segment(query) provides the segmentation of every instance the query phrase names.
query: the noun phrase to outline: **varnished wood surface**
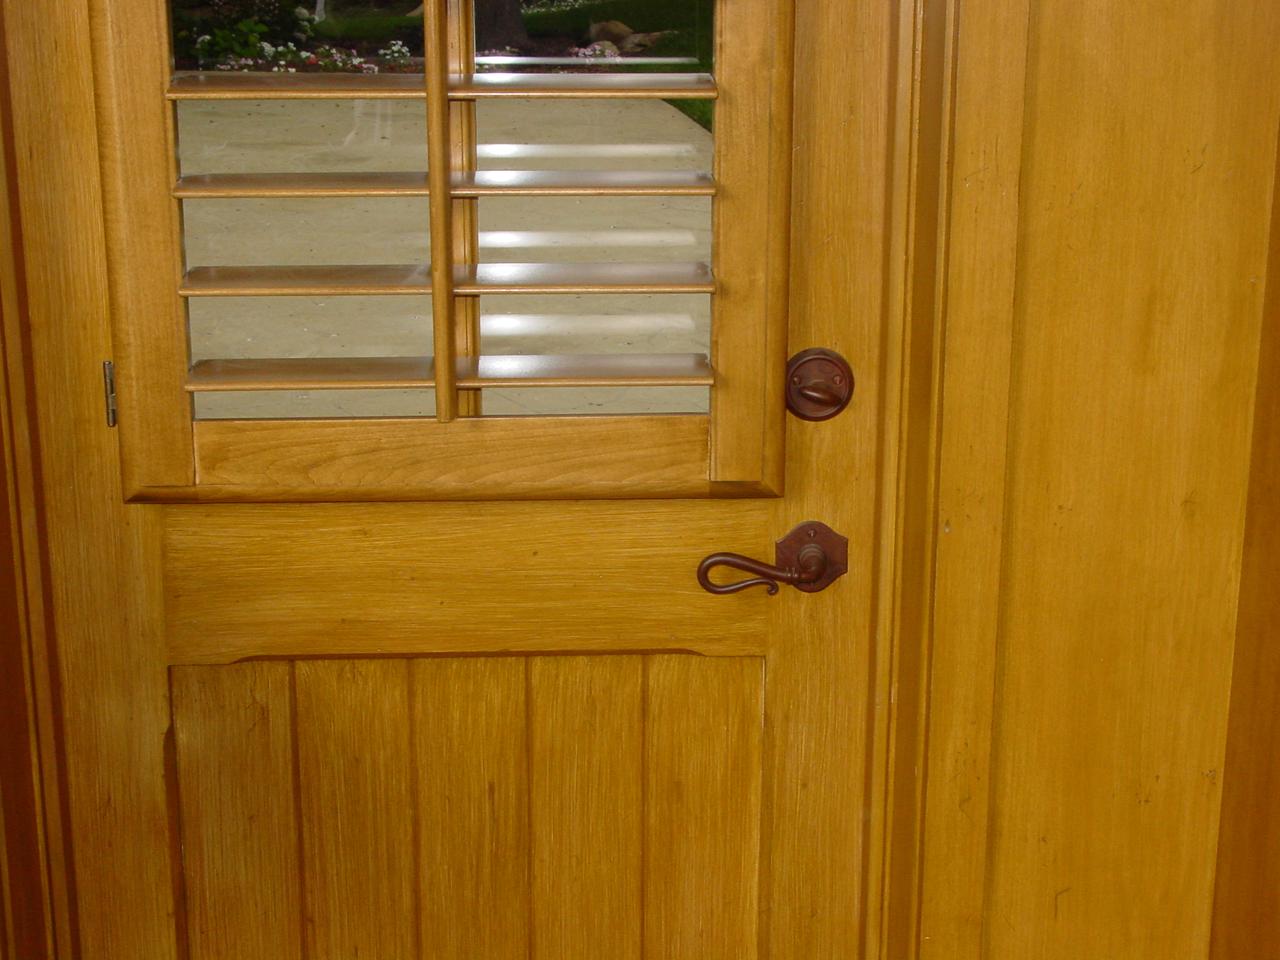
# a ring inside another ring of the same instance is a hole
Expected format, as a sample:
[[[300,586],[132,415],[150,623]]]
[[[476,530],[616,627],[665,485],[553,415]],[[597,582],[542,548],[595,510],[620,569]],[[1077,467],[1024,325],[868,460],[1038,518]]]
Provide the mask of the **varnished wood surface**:
[[[596,955],[651,960],[694,953],[705,960],[735,960],[756,956],[763,672],[761,660],[685,656],[647,656],[315,661],[179,668],[173,671],[178,789],[185,792],[183,819],[193,930],[191,960],[250,956],[257,949],[279,956],[473,957],[478,946],[498,960]],[[250,769],[256,780],[249,791],[234,788]]]
[[[1225,759],[1210,955],[1211,960],[1247,960],[1280,952],[1280,712],[1276,711],[1280,696],[1280,590],[1276,589],[1280,565],[1280,196],[1274,191],[1280,177],[1280,163],[1272,194],[1270,239],[1253,430],[1242,569]]]
[[[505,387],[710,387],[715,381],[705,356],[700,353],[585,353],[581,355],[546,355],[462,357],[458,364],[457,384],[464,388]],[[202,393],[232,390],[343,390],[417,387],[430,388],[436,384],[432,357],[312,357],[281,360],[203,360],[193,365],[186,385],[190,393]]]
[[[471,177],[478,168],[478,139],[477,110],[475,101],[457,101],[450,104],[449,117],[451,183]],[[476,68],[476,44],[473,0],[447,0],[447,73],[452,74],[473,73]],[[454,197],[452,215],[454,256],[457,262],[469,263],[480,260],[479,227],[479,204],[476,198]],[[471,357],[481,352],[480,303],[477,298],[465,298],[455,302],[455,351],[459,357]],[[458,396],[458,411],[460,416],[478,416],[482,411],[483,396],[479,391],[461,390]]]
[[[708,74],[652,73],[608,73],[586,74],[560,73],[499,73],[495,72],[450,77],[449,97],[457,99],[478,99],[504,97],[521,98],[576,98],[715,99],[718,94],[715,80]]]
[[[187,271],[179,291],[182,296],[350,296],[424,294],[431,292],[430,269],[425,264],[348,266],[327,265],[269,266],[233,266],[193,267]]]
[[[338,73],[285,73],[228,71],[224,72],[179,72],[172,77],[167,94],[170,100],[283,99],[426,99],[426,87],[423,75],[386,73],[369,75]]]
[[[460,198],[492,196],[713,196],[716,191],[714,180],[707,174],[685,171],[549,171],[491,170],[455,175],[452,179],[452,196]],[[189,175],[178,180],[173,195],[180,199],[249,198],[307,198],[429,196],[427,174],[413,172],[266,173]]]
[[[490,355],[459,359],[457,382],[460,387],[475,388],[506,386],[571,387],[612,386],[651,387],[676,386],[711,386],[715,380],[704,354],[610,354],[606,355]],[[242,391],[247,390],[429,388],[435,385],[433,360],[428,357],[371,357],[363,358],[224,359],[200,361],[191,370],[187,389],[191,392]]]
[[[426,51],[428,164],[430,186],[429,221],[434,355],[437,360],[435,391],[435,416],[442,424],[454,420],[459,413],[459,398],[456,385],[458,336],[457,300],[454,295],[455,265],[463,261],[453,247],[457,238],[453,222],[455,205],[450,194],[452,156],[455,151],[451,113],[446,87],[450,66],[449,0],[427,0],[423,6]]]
[[[688,677],[696,703],[669,687],[657,698],[652,683],[645,711],[663,723],[703,729],[713,742],[740,751],[734,757],[696,748],[696,737],[655,731],[654,744],[680,744],[680,750],[662,758],[646,753],[651,767],[667,776],[671,797],[660,790],[640,791],[654,810],[688,810],[688,823],[662,824],[664,834],[712,844],[710,851],[683,845],[651,861],[683,869],[723,858],[729,873],[634,881],[634,890],[708,890],[721,900],[705,913],[667,903],[643,929],[647,938],[659,931],[711,958],[751,956],[754,929],[774,941],[770,956],[802,955],[813,945],[845,951],[856,944],[869,824],[848,811],[866,809],[869,705],[888,699],[869,687],[876,471],[867,456],[876,448],[880,403],[868,402],[860,416],[823,435],[807,428],[792,433],[802,454],[795,462],[795,499],[775,504],[508,504],[481,544],[496,544],[502,568],[487,579],[463,577],[486,515],[440,519],[421,505],[344,507],[343,535],[354,548],[370,534],[382,540],[384,565],[375,567],[383,585],[397,584],[380,597],[372,579],[366,605],[348,585],[364,576],[358,563],[339,547],[315,505],[279,508],[294,526],[291,533],[267,530],[265,514],[241,507],[164,507],[165,517],[189,517],[205,537],[187,587],[212,601],[219,617],[236,612],[229,593],[209,589],[218,561],[291,542],[307,564],[275,563],[266,572],[299,577],[292,625],[246,635],[247,620],[206,638],[219,656],[292,635],[306,662],[299,664],[293,714],[303,705],[308,722],[297,726],[298,807],[318,823],[302,831],[303,844],[315,844],[322,865],[345,841],[357,845],[346,858],[356,879],[368,872],[369,849],[378,852],[384,870],[396,870],[420,848],[413,838],[394,850],[387,848],[388,824],[402,822],[397,808],[375,823],[364,805],[401,801],[405,794],[377,757],[355,770],[353,741],[361,758],[385,739],[390,756],[402,756],[401,738],[417,737],[415,671],[409,670],[407,695],[392,688],[398,671],[369,669],[379,680],[376,701],[363,670],[342,674],[341,683],[322,672],[345,665],[309,659],[331,638],[379,664],[450,639],[478,612],[471,652],[500,653],[516,634],[562,646],[558,653],[613,652],[619,632],[634,631],[632,648],[768,654],[771,692],[765,697],[763,664],[727,679],[694,681],[697,668],[721,666],[716,659],[694,660],[657,678],[671,684]],[[62,447],[53,481],[60,485],[55,519],[64,542],[90,551],[82,556],[68,547],[53,567],[62,582],[59,611],[74,627],[65,649],[76,661],[64,670],[86,956],[192,956],[192,944],[174,942],[187,925],[177,897],[185,878],[170,874],[166,843],[178,835],[165,778],[174,783],[180,810],[182,767],[161,765],[163,734],[174,720],[154,618],[161,608],[154,591],[161,560],[175,564],[176,553],[163,554],[150,526],[158,511],[150,506],[121,506],[114,473],[114,436],[98,425],[100,398],[93,382],[108,341],[100,301],[97,310],[74,310],[75,325],[55,322],[56,311],[45,310],[40,329],[51,332],[53,344],[42,344],[45,388],[53,399],[43,411],[48,441]],[[882,236],[886,25],[869,3],[858,12],[856,24],[878,40],[866,46],[844,43],[836,28],[845,12],[811,8],[807,28],[826,28],[812,57],[820,61],[842,50],[850,59],[815,72],[840,84],[837,102],[864,137],[857,164],[812,158],[802,198],[809,205],[836,184],[846,186],[826,209],[836,226],[804,232],[832,266],[849,256],[837,284],[819,293],[822,273],[814,270],[796,304],[832,306],[825,320],[801,321],[796,334],[805,338],[843,332],[845,351],[876,354],[881,321],[876,294]],[[682,484],[689,464],[700,465],[706,486],[707,418],[680,418],[671,435],[662,422],[610,433],[544,434],[536,423],[520,427],[536,441],[513,461],[496,434],[463,441],[468,457],[489,457],[487,483],[498,463],[544,494],[554,482],[562,494],[587,495],[616,482],[634,488],[670,470]],[[770,601],[760,594],[716,599],[692,584],[690,562],[715,548],[767,555],[773,539],[805,515],[826,511],[862,545],[843,589],[809,604],[796,593],[765,633]],[[399,909],[403,888],[384,875],[357,889],[351,875],[330,869],[310,887],[303,870],[303,903],[337,904],[346,896],[348,914],[313,914],[297,933],[316,956],[329,947],[364,955],[390,942],[399,957],[405,950],[402,931],[372,931],[368,918],[389,902],[397,911],[387,924],[421,916]],[[45,274],[59,292],[50,302],[75,307],[60,283],[101,291],[102,271],[86,272],[101,244],[84,242],[99,221],[91,212],[51,225],[51,247],[66,256]],[[326,455],[351,456],[337,468],[348,496],[367,496],[359,470],[385,468],[397,454],[379,433],[359,441],[349,433]],[[441,557],[425,590],[395,579],[405,553],[430,542],[445,528],[465,537],[444,555],[424,545],[424,557]],[[61,131],[78,152],[88,143],[67,190],[91,190],[92,134],[65,122]],[[413,637],[355,622],[396,608],[387,599],[413,599],[413,610],[399,609],[399,630],[417,631]],[[759,881],[771,892],[759,898],[769,920],[751,917],[752,847],[754,841],[767,853],[760,859]],[[279,466],[289,456],[255,424],[247,451]],[[103,57],[111,37],[134,35],[140,5],[110,5],[130,19],[98,34]],[[244,607],[273,600],[262,566],[242,583]],[[609,769],[614,757],[565,756],[556,761],[577,770]],[[55,75],[56,56],[23,60],[28,76]],[[806,128],[814,143],[844,145],[846,137],[823,133],[814,111]],[[746,785],[732,780],[747,767],[758,742],[764,772]],[[329,830],[324,817],[335,810],[351,811],[350,834]],[[441,586],[472,583],[452,606],[432,593]],[[584,550],[606,572],[572,579],[563,571],[582,569]],[[237,554],[232,531],[242,509],[250,542]],[[290,481],[296,493],[314,463],[293,463]],[[404,717],[389,723],[380,702],[409,704]],[[878,360],[870,363],[865,395],[878,398]],[[312,618],[321,592],[329,595],[331,619]],[[210,827],[206,834],[234,844],[244,834]],[[664,957],[664,943],[646,938],[645,951]],[[233,753],[225,780],[234,785],[239,761]],[[247,472],[255,484],[272,477],[270,469]],[[549,541],[560,545],[552,557],[534,556]],[[720,810],[716,828],[692,830]],[[749,917],[750,929],[727,926],[734,917]],[[135,275],[156,278],[143,257]],[[528,715],[539,713],[536,677]],[[69,15],[55,25],[77,37]],[[168,193],[173,176],[149,187]],[[312,563],[326,557],[334,566],[319,572]],[[604,451],[604,459],[588,465],[587,452]],[[573,691],[587,686],[571,677],[562,685]],[[770,203],[786,190],[773,183]],[[160,276],[170,293],[177,277]],[[582,934],[599,929],[588,917]],[[77,89],[87,103],[83,74]],[[212,744],[245,742],[229,736]],[[711,790],[718,800],[690,792]]]
[[[892,349],[902,321],[886,302],[885,278],[894,237],[888,219],[891,89],[896,44],[893,6],[871,0],[797,0],[794,33],[796,62],[793,178],[787,350],[825,346],[846,356],[857,370],[859,398],[839,417],[817,425],[786,418],[786,497],[773,504],[769,525],[777,536],[808,517],[821,519],[850,539],[849,575],[834,588],[816,595],[784,590],[769,607],[770,636],[787,639],[773,647],[767,665],[764,809],[769,828],[764,845],[763,955],[772,958],[869,958],[899,960],[901,954],[880,951],[875,911],[881,885],[878,855],[882,834],[884,724],[895,696],[882,665],[892,661],[892,619],[884,615],[888,593],[881,577],[893,567],[894,450],[900,364]]]
[[[672,957],[740,958],[750,960],[759,956],[760,788],[759,768],[763,749],[764,681],[762,661],[749,659],[697,660],[685,657],[659,657],[646,661],[644,761],[647,779],[643,808],[649,849],[644,892],[645,960]],[[705,903],[716,903],[717,910],[707,911]],[[710,756],[722,762],[707,763]]]
[[[644,929],[646,867],[643,798],[649,774],[645,764],[645,660],[633,657],[565,658],[537,658],[530,662],[529,684],[538,693],[529,711],[531,840],[531,883],[535,891],[531,920],[533,942],[550,957],[603,956],[641,960]]]
[[[712,300],[711,353],[713,366],[726,374],[710,398],[712,419],[711,478],[716,481],[751,481],[782,489],[785,421],[783,401],[787,342],[787,304],[790,231],[792,143],[792,0],[784,0],[716,16],[717,78],[724,95],[716,104],[714,130],[717,145],[713,174],[722,188],[713,207],[712,269],[717,278],[728,278]],[[736,19],[746,13],[750,21]]]
[[[431,945],[430,957],[440,960],[470,960],[477,955],[494,960],[528,960],[530,943],[531,875],[528,853],[530,849],[528,700],[530,661],[523,658],[436,658],[411,663],[412,717],[419,769],[415,782],[415,801],[419,815],[419,869],[422,882],[420,942]]]
[[[503,386],[541,386],[545,387],[604,386],[660,387],[667,386],[713,386],[715,378],[705,354],[595,354],[589,355],[488,355],[469,359],[459,381],[468,387]]]
[[[158,513],[123,506],[118,437],[105,427],[100,362],[120,346],[111,336],[92,64],[110,32],[103,5],[78,3],[54,0],[36,5],[3,0],[6,62],[11,77],[14,171],[18,177],[32,386],[39,444],[40,490],[45,508],[41,539],[47,552],[50,624],[57,624],[56,651],[48,665],[58,696],[50,706],[61,764],[45,796],[66,814],[67,847],[74,849],[74,875],[69,851],[50,846],[55,895],[59,956],[179,958],[169,800],[166,784],[165,736],[170,720],[159,611]],[[147,10],[114,4],[109,12],[149,22]],[[134,81],[146,89],[145,73],[134,72]]]
[[[174,187],[173,195],[178,199],[271,198],[425,196],[429,194],[428,180],[426,172],[371,172],[294,173],[239,173],[187,175],[179,179]]]
[[[535,504],[461,504],[253,508],[228,505],[166,509],[168,565],[165,586],[170,661],[178,664],[227,663],[248,657],[447,652],[690,649],[712,654],[760,653],[768,602],[761,592],[741,596],[728,620],[722,603],[699,588],[693,574],[698,559],[718,549],[758,552],[769,537],[745,534],[760,519],[760,504],[552,503]],[[684,546],[674,551],[658,519],[678,521]],[[632,612],[623,622],[615,614],[622,605]],[[455,617],[457,609],[469,610],[465,622]],[[526,629],[531,621],[544,625],[539,632]]]
[[[189,72],[174,74],[167,93],[171,100],[252,99],[427,99],[427,82],[422,74],[389,74],[359,75],[336,73]],[[548,98],[714,99],[717,95],[716,82],[707,74],[654,73],[623,74],[619,73],[578,74],[568,73],[486,73],[450,76],[448,97],[463,100],[499,97]]]
[[[935,158],[949,174],[937,178],[938,207],[919,222],[918,242],[936,249],[915,266],[921,293],[915,307],[932,415],[916,425],[936,472],[922,505],[923,562],[913,589],[900,598],[907,609],[917,610],[919,657],[905,669],[932,681],[902,681],[918,688],[915,738],[902,753],[904,763],[928,765],[928,783],[917,813],[900,832],[896,863],[901,882],[890,918],[900,949],[918,949],[922,960],[978,957],[984,923],[991,796],[986,782],[992,756],[1003,548],[1020,215],[1018,184],[1021,180],[1030,3],[1017,0],[987,5],[965,4],[962,25],[955,7],[947,19],[938,3],[924,14],[947,35],[934,41],[947,56],[927,68],[952,79],[923,110],[922,120],[942,144],[951,129],[949,149]],[[932,217],[948,221],[949,231],[939,239]]]
[[[300,936],[303,926],[302,879],[296,867],[301,826],[293,787],[297,756],[292,724],[294,691],[293,666],[281,662],[232,665],[218,671],[174,669],[171,680],[175,735],[175,773],[178,785],[188,941],[192,960],[230,960],[251,955],[299,960],[304,956]]]
[[[447,427],[424,420],[319,420],[306,422],[205,420],[195,423],[196,461],[202,487],[175,491],[175,498],[252,499],[302,497],[306,499],[395,499],[397,489],[410,496],[445,499],[652,497],[760,495],[758,490],[712,489],[706,478],[709,420],[701,415],[614,416],[485,418],[465,419]]]
[[[187,381],[187,391],[196,392],[331,389],[428,388],[435,386],[433,360],[429,357],[376,357],[328,358],[254,359],[217,359],[200,361],[193,365]]]
[[[716,183],[709,174],[692,171],[558,171],[486,170],[455,178],[453,189],[455,196],[712,196],[716,194]]]
[[[592,262],[588,263],[484,263],[471,267],[456,281],[455,288],[460,295],[508,294],[669,293],[708,294],[716,293],[716,284],[709,266],[703,263],[665,263],[655,262],[633,263]]]
[[[993,639],[995,672],[992,761],[965,788],[990,793],[984,914],[977,955],[1072,960],[1084,956],[1203,958],[1209,941],[1249,462],[1280,93],[1274,64],[1280,37],[1280,8],[1199,0],[1178,6],[1041,0],[1031,17],[1019,216],[999,614]],[[937,573],[965,584],[978,566],[972,556]],[[942,531],[969,524],[967,503],[938,516]]]
[[[158,95],[169,73],[169,60],[155,57],[155,46],[169,31],[169,8],[152,0],[126,5],[114,0],[91,0],[89,15],[93,26],[95,119],[100,140],[101,183],[113,326],[111,346],[100,358],[112,360],[117,381],[118,423],[125,486],[190,484],[194,479],[189,403],[183,391],[188,345],[185,306],[175,289],[183,271],[182,228],[179,206],[156,189],[177,179],[176,111]]]
[[[716,286],[709,267],[700,263],[490,263],[458,267],[454,273],[453,291],[459,295],[542,293],[713,293]],[[430,269],[424,265],[392,265],[199,266],[189,269],[178,292],[185,297],[266,296],[337,296],[426,294],[432,292]]]
[[[0,638],[0,830],[0,959],[50,956],[66,931],[55,928],[55,897],[59,913],[65,913],[65,876],[56,773],[51,734],[48,659],[50,653],[43,563],[46,557],[37,529],[41,506],[37,495],[34,452],[34,412],[31,408],[29,350],[24,334],[28,319],[14,161],[9,88],[12,79],[6,70],[4,12],[0,5]]]
[[[414,798],[415,789],[414,732],[409,710],[408,663],[402,660],[348,661],[333,663],[306,661],[294,665],[297,767],[295,792],[301,831],[302,877],[305,957],[421,957],[416,920],[419,900]]]

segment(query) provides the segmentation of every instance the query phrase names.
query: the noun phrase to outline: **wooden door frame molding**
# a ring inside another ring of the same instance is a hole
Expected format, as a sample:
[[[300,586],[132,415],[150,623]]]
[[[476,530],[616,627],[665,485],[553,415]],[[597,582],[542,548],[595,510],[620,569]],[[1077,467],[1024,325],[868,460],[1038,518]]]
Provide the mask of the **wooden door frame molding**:
[[[0,630],[0,959],[52,958],[69,949],[74,935],[70,909],[68,856],[56,745],[56,709],[49,662],[52,655],[47,569],[39,475],[39,458],[34,427],[22,236],[15,170],[10,76],[4,51],[6,35],[4,9],[0,4],[0,450]]]

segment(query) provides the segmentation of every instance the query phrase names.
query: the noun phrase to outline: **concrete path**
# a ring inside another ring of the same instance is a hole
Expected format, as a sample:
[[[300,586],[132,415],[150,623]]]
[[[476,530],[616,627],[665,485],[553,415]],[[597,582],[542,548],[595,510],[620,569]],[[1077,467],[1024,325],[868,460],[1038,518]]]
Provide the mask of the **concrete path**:
[[[183,102],[178,115],[183,173],[425,169],[425,127],[422,104],[392,101]],[[187,255],[190,265],[413,262],[426,261],[428,209],[424,198],[194,201],[185,205]],[[481,166],[486,169],[712,169],[712,138],[706,131],[666,103],[645,101],[508,101],[479,103]],[[706,198],[485,198],[480,208],[482,257],[485,261],[709,260],[712,203]],[[428,297],[250,298],[191,302],[191,337],[193,358],[418,355],[431,353],[430,301]],[[694,296],[493,297],[482,298],[485,353],[707,352],[710,340],[709,297]],[[202,396],[198,416],[347,416],[431,414],[432,399],[421,392],[318,391],[309,393]],[[486,390],[486,413],[639,412],[706,410],[705,389]]]

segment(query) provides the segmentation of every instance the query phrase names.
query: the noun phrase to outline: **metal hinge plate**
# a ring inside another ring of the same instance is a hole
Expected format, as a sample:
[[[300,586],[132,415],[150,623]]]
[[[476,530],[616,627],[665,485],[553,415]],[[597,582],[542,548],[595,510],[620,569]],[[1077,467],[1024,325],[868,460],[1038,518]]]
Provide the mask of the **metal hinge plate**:
[[[104,396],[106,411],[106,422],[108,427],[115,427],[117,423],[117,404],[114,369],[112,361],[103,361]]]

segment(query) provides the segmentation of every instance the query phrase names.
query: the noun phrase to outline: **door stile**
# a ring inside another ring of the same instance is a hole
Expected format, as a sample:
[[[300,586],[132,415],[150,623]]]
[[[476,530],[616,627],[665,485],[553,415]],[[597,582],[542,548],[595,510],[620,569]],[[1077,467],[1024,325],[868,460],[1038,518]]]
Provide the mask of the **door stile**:
[[[888,489],[876,489],[896,472],[879,438],[894,429],[888,417],[897,409],[900,377],[890,343],[900,321],[886,299],[885,280],[891,249],[888,184],[891,143],[890,89],[895,79],[895,5],[866,2],[839,4],[801,0],[796,5],[796,92],[793,137],[789,350],[829,346],[852,362],[858,385],[855,401],[841,416],[821,424],[788,419],[786,439],[787,497],[771,505],[771,528],[781,532],[809,518],[821,518],[850,538],[849,588],[804,597],[792,591],[771,601],[769,637],[786,638],[770,648],[768,660],[766,767],[767,878],[762,951],[774,958],[873,956],[864,945],[880,876],[872,871],[884,824],[870,808],[879,782],[891,689],[881,665],[890,661],[893,637],[880,616],[882,573],[892,562],[893,530],[881,517],[894,503]],[[869,38],[855,56],[848,37]]]
[[[58,920],[73,933],[58,943],[59,956],[176,958],[164,743],[169,720],[161,627],[159,510],[124,506],[116,436],[104,424],[101,362],[111,356],[108,292],[91,46],[111,43],[110,22],[78,0],[50,0],[39,5],[3,0],[9,72],[22,80],[10,87],[32,357],[31,366],[46,522],[45,535],[57,652],[51,666],[61,725],[59,751],[74,866],[74,901]],[[56,135],[50,135],[50,103],[58,103]],[[152,94],[143,76],[136,79],[140,97]]]

